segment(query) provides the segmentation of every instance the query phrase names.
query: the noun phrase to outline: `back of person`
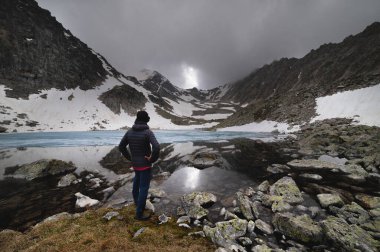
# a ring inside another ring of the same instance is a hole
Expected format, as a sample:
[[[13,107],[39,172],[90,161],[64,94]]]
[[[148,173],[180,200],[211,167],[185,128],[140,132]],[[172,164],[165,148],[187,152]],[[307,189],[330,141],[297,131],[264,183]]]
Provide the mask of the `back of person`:
[[[150,118],[147,112],[143,111],[138,111],[135,123],[131,129],[126,132],[119,145],[119,149],[125,158],[132,161],[132,166],[135,172],[135,176],[133,182],[133,186],[132,193],[135,205],[136,205],[136,214],[135,218],[139,220],[144,220],[149,219],[150,215],[145,217],[144,212],[145,206],[151,179],[151,165],[158,159],[159,155],[160,147],[153,133],[147,124],[149,122]],[[129,145],[130,153],[127,149],[128,144]]]

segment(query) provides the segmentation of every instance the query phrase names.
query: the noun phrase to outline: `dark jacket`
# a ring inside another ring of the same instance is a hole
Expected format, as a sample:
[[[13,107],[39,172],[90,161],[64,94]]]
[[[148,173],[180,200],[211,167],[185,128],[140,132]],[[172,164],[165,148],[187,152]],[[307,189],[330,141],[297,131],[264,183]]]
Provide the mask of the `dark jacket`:
[[[153,133],[145,122],[136,121],[132,128],[126,132],[119,145],[119,149],[123,156],[132,162],[132,166],[135,168],[142,167],[149,167],[158,159],[159,155],[160,147]],[[152,156],[149,162],[144,156]],[[129,144],[130,154],[127,149],[127,145]]]

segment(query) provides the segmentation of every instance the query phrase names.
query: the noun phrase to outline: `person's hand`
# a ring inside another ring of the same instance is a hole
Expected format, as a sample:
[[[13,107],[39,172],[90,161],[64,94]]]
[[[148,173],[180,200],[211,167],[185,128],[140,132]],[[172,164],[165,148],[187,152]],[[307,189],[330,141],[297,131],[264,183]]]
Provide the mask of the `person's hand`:
[[[151,156],[144,156],[146,157],[144,158],[150,162],[151,158]]]

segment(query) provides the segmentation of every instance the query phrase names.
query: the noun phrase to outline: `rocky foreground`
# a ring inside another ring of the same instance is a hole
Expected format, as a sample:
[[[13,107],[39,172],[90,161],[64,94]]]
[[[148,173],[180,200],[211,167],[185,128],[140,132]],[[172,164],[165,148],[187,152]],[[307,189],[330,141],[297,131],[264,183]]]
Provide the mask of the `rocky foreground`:
[[[237,139],[221,143],[203,143],[193,144],[204,147],[194,149],[187,154],[176,154],[172,145],[165,146],[158,165],[165,168],[164,173],[155,174],[156,178],[165,179],[176,167],[191,166],[203,169],[216,166],[222,169],[234,169],[255,178],[256,182],[250,186],[241,188],[231,197],[217,196],[211,192],[194,192],[183,195],[176,206],[175,214],[159,210],[163,202],[170,202],[171,198],[154,183],[151,190],[148,206],[152,211],[156,206],[157,221],[156,225],[173,225],[173,221],[190,236],[207,238],[218,247],[218,251],[378,251],[380,247],[380,144],[380,129],[375,127],[354,126],[350,120],[338,120],[334,119],[304,126],[301,131],[280,142],[268,143],[244,139]],[[94,193],[98,200],[94,200],[81,194],[76,194],[76,208],[86,208],[104,203],[109,207],[107,211],[103,210],[104,218],[123,223],[123,209],[129,208],[125,202],[104,201]],[[127,164],[112,150],[102,161],[103,165],[116,172],[122,170],[124,174]],[[60,185],[69,188],[83,182],[78,178],[69,174],[59,178]],[[94,188],[105,189],[97,187],[104,181],[87,175],[83,180]],[[26,167],[9,168],[8,173],[33,179],[25,174]],[[108,191],[108,196],[130,181],[131,177],[127,174],[123,181],[114,186],[114,190]],[[0,240],[13,233],[5,230],[0,233]],[[56,169],[42,169],[46,172],[57,174]],[[67,165],[64,173],[71,172],[71,163]],[[144,238],[144,229],[135,231]],[[65,214],[70,219],[76,215]],[[209,251],[217,248],[208,246]],[[197,243],[200,238],[194,238]]]

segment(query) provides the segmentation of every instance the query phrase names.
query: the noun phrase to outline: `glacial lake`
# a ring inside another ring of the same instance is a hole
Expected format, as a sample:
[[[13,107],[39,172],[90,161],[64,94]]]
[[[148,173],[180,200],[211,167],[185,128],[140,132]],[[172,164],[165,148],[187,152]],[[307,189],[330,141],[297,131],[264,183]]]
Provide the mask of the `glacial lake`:
[[[37,132],[0,134],[0,149],[4,149],[24,147],[69,147],[92,146],[114,146],[118,144],[125,133],[125,131],[88,131],[84,132]],[[278,136],[271,133],[253,132],[238,132],[216,131],[186,130],[153,130],[159,143],[174,143],[200,141],[218,141],[236,138],[240,138],[261,139],[265,141],[273,140],[273,138]]]

